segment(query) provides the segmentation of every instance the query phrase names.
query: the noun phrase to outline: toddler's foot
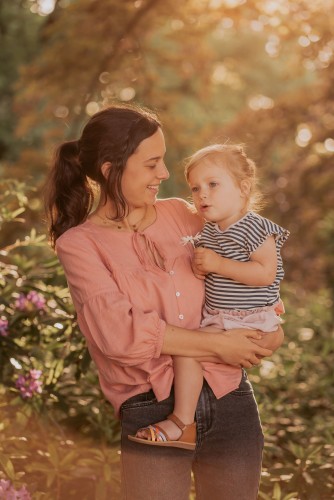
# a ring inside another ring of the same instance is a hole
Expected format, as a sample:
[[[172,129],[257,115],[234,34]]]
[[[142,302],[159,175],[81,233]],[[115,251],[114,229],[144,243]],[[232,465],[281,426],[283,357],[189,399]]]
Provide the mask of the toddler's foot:
[[[169,440],[178,440],[180,437],[182,433],[181,429],[173,422],[170,420],[166,420],[153,424],[159,426],[163,432],[167,432],[166,433],[169,438]],[[144,429],[139,429],[136,434],[136,437],[142,438],[144,439],[151,440],[151,434],[148,428],[142,428]]]
[[[194,422],[186,424],[178,418],[175,414],[170,414],[166,420],[145,427],[138,430],[135,436],[131,435],[127,435],[129,439],[138,443],[154,446],[163,446],[179,448],[194,451],[196,446],[196,423]]]

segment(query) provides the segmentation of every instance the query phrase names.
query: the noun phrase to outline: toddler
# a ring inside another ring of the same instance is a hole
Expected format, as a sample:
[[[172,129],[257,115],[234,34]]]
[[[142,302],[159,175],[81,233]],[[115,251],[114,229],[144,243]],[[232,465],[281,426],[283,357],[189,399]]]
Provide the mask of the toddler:
[[[185,237],[186,241],[193,240],[196,247],[194,252],[193,269],[196,276],[201,279],[205,279],[205,302],[201,327],[228,330],[239,328],[257,329],[265,333],[262,339],[256,342],[262,346],[274,350],[280,346],[283,340],[281,328],[276,332],[280,323],[279,315],[283,310],[279,294],[280,282],[284,276],[280,248],[288,237],[289,232],[268,219],[262,217],[254,211],[259,206],[260,194],[256,188],[256,167],[253,161],[246,156],[242,146],[216,144],[201,149],[188,159],[185,171],[186,178],[192,192],[193,202],[199,215],[203,216],[205,223],[201,234],[194,238]],[[175,398],[174,412],[166,420],[139,430],[135,436],[128,436],[133,440],[146,444],[161,446],[169,446],[193,450],[196,442],[196,426],[194,418],[197,403],[203,382],[203,368],[200,362],[191,358],[173,356],[175,378],[174,382]]]

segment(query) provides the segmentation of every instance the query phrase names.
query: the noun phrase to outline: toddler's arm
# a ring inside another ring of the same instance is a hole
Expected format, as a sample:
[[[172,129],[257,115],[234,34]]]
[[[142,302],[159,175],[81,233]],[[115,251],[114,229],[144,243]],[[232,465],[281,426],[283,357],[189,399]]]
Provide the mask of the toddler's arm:
[[[275,240],[273,236],[269,236],[264,242],[251,256],[249,262],[241,262],[222,257],[212,250],[201,247],[196,248],[194,252],[193,268],[195,275],[201,275],[209,273],[214,273],[234,280],[246,285],[259,286],[266,286],[272,284],[276,277],[277,265],[277,260]]]

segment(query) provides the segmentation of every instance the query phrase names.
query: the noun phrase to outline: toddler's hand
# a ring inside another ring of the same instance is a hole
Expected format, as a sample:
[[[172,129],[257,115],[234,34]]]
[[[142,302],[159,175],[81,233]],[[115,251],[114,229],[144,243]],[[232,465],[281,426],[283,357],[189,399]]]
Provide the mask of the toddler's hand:
[[[199,248],[195,248],[194,253],[193,265],[197,273],[203,274],[207,274],[213,272],[217,272],[221,259],[221,257],[215,252],[213,250],[201,247],[197,247]]]
[[[192,263],[192,270],[195,277],[201,280],[204,280],[205,278],[206,273],[200,271],[196,266],[193,260]]]

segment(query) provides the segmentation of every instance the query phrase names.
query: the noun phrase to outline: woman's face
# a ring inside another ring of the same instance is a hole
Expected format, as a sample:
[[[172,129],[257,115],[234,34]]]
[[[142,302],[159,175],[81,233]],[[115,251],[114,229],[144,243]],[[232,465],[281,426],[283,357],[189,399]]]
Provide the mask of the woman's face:
[[[130,209],[132,209],[146,205],[151,205],[155,203],[159,188],[161,182],[169,178],[169,173],[164,163],[164,157],[166,150],[164,136],[161,129],[159,127],[156,132],[150,137],[141,142],[134,153],[129,157],[124,170],[121,183],[122,191]]]

